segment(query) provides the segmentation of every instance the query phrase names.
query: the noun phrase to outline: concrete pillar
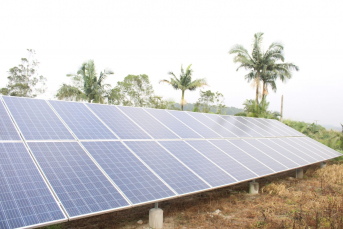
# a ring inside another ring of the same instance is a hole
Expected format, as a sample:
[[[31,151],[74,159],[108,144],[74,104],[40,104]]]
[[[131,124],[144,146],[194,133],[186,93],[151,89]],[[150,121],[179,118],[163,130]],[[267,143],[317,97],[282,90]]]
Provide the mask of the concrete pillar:
[[[303,177],[303,169],[302,168],[298,168],[297,170],[296,168],[296,178],[302,179]]]
[[[254,181],[250,182],[249,185],[249,194],[258,194],[259,188],[259,183]]]
[[[159,208],[151,208],[149,212],[149,227],[155,229],[162,229],[163,227],[163,210]]]
[[[325,168],[327,164],[326,161],[322,161],[324,162],[321,162],[320,167],[321,168]]]

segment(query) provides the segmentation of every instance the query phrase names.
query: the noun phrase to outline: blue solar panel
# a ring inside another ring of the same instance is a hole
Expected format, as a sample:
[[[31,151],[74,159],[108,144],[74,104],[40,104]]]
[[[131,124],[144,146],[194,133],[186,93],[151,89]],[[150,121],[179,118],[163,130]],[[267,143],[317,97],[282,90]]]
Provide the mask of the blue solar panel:
[[[3,98],[25,139],[28,140],[75,140],[68,130],[49,106],[46,101],[38,99],[34,99],[14,97],[3,97]]]
[[[117,139],[113,133],[109,130],[107,128],[83,103],[70,102],[58,101],[50,101],[49,102],[54,108],[77,137],[78,139],[83,140],[88,139],[86,140],[93,139]]]
[[[213,114],[202,114],[205,116],[209,118],[213,121],[221,126],[225,127],[228,130],[235,134],[236,136],[241,137],[252,137],[250,134],[237,127],[229,122],[228,122],[222,118],[221,117],[221,116]]]
[[[268,139],[261,139],[257,140],[253,139],[248,139],[250,140],[246,140],[247,142],[274,159],[275,160],[279,162],[279,163],[274,163],[276,168],[280,162],[283,166],[281,167],[283,170],[285,165],[288,169],[295,168],[305,164],[307,163],[303,159],[298,157],[285,149],[276,144]]]
[[[263,135],[257,132],[253,129],[248,126],[247,126],[240,122],[236,119],[232,118],[232,116],[222,115],[220,115],[221,118],[235,126],[242,130],[246,133],[250,135],[252,137],[263,137]]]
[[[282,135],[278,135],[280,136],[291,136],[293,135],[288,132],[283,128],[279,128],[279,126],[272,123],[273,122],[268,122],[267,119],[259,118],[256,119],[256,120],[267,127],[267,128],[272,129],[273,129]]]
[[[47,177],[50,183],[70,217],[75,217],[128,206],[127,202],[86,154],[78,143],[74,142],[30,142],[28,143],[40,166]]]
[[[291,138],[291,140],[299,144],[303,147],[308,149],[313,152],[327,159],[330,159],[334,157],[341,156],[341,154],[335,151],[328,147],[323,145],[320,143],[316,141],[306,137],[307,138]],[[310,144],[308,143],[311,142]],[[316,146],[313,146],[314,145]]]
[[[301,133],[290,127],[285,124],[284,124],[279,121],[271,119],[266,119],[265,122],[271,123],[272,126],[276,126],[274,127],[280,129],[285,132],[286,132],[292,136],[306,136]]]
[[[252,125],[252,123],[248,121],[243,117],[237,116],[231,116],[231,118],[238,121],[252,129],[256,132],[260,134],[261,136],[266,137],[273,137],[273,135],[254,125]]]
[[[66,218],[62,212],[56,201],[42,177],[34,162],[25,147],[23,143],[0,143],[0,229],[8,229],[31,226],[46,223],[56,223],[59,221],[66,221]]]
[[[160,141],[160,143],[170,152],[201,177],[212,186],[214,187],[226,185],[236,182],[237,181],[223,171],[191,147],[186,143],[182,141]]]
[[[122,139],[151,139],[143,130],[134,123],[116,107],[114,106],[103,105],[97,104],[87,104],[88,107],[92,109],[92,110],[108,127]]]
[[[120,142],[110,142],[84,142],[82,143],[88,151],[109,176],[130,200],[134,204],[146,202],[166,198],[176,195],[137,158]]]
[[[257,177],[257,175],[255,174],[247,168],[233,158],[229,156],[209,142],[210,141],[202,140],[197,140],[195,141],[188,141],[186,142],[190,144],[200,152],[211,160],[218,165],[223,169],[234,177],[239,181],[250,179]]]
[[[222,137],[207,127],[205,126],[197,120],[190,116],[185,112],[179,111],[174,111],[168,110],[167,112],[171,114],[185,124],[191,128],[205,138],[220,138]]]
[[[259,176],[261,176],[273,173],[273,171],[254,158],[249,154],[243,151],[236,146],[230,143],[229,141],[225,140],[211,140],[210,142],[212,143],[219,148],[232,157],[239,161],[245,166],[247,167]],[[240,141],[242,140],[238,140],[236,141]]]
[[[313,154],[307,154],[297,149],[300,147],[295,148],[281,140],[285,138],[279,139],[274,138],[274,139],[267,140],[267,139],[262,140],[262,139],[259,141],[265,142],[271,147],[289,158],[300,165],[306,165],[312,163],[319,162],[311,155]]]
[[[150,115],[145,111],[141,108],[128,107],[120,106],[122,107],[117,107],[121,110],[134,121],[140,126],[155,139],[179,139],[179,137],[178,137],[169,130]]]
[[[0,140],[21,140],[20,136],[19,135],[6,110],[0,99]]]
[[[129,146],[139,157],[169,185],[179,194],[184,194],[204,190],[211,188],[181,163],[173,157],[167,152],[159,145],[155,142],[151,141],[128,141],[124,143]]]
[[[327,155],[319,154],[315,153],[315,152],[305,145],[300,143],[301,142],[296,142],[292,140],[294,138],[282,138],[282,140],[280,141],[284,142],[289,145],[301,152],[302,152],[314,158],[318,161],[321,161],[326,159]],[[295,151],[296,150],[292,151],[295,152]]]
[[[156,109],[144,109],[157,119],[182,138],[202,138],[201,136],[181,122],[173,116],[164,110]]]
[[[208,118],[203,114],[201,113],[192,112],[188,112],[186,113],[195,118],[202,123],[212,130],[220,135],[225,138],[235,138],[239,136],[229,131],[222,126],[212,120]]]
[[[260,128],[276,137],[279,136],[286,136],[274,128],[270,128],[270,126],[268,126],[263,123],[259,122],[257,118],[253,118],[245,117],[246,120],[252,123],[252,125],[258,126]]]
[[[252,139],[254,140],[248,141],[243,140],[239,140],[229,141],[255,158],[268,167],[276,172],[287,170],[287,167],[283,165],[276,160],[270,157],[267,153],[263,152],[262,152],[251,145],[246,143],[252,142],[250,143],[255,143],[253,142],[257,140]]]

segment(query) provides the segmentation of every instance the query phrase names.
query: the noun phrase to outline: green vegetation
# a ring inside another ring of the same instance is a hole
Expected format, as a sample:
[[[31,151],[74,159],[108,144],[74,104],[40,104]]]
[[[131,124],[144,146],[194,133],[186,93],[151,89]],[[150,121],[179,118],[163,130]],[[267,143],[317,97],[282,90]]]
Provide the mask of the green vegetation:
[[[68,74],[66,75],[72,79],[72,85],[63,84],[59,89],[56,96],[59,100],[63,100],[63,99],[67,100],[84,101],[99,103],[104,103],[104,99],[106,94],[106,89],[111,86],[108,84],[104,84],[104,80],[110,75],[115,74],[109,70],[103,70],[98,77],[96,73],[95,66],[93,59],[88,61],[84,62],[77,72],[77,74]]]
[[[257,105],[255,100],[247,100],[243,103],[244,107],[244,112],[241,112],[234,115],[236,116],[257,117],[260,118],[276,119],[278,120],[280,116],[280,113],[276,111],[268,111],[268,108],[270,103],[265,100],[267,99],[262,99],[262,101],[258,104]]]
[[[179,78],[177,78],[173,72],[169,72],[168,74],[173,76],[174,77],[169,79],[171,80],[161,80],[160,83],[163,82],[170,84],[175,90],[181,90],[182,92],[181,103],[180,101],[181,106],[181,110],[183,110],[183,106],[186,104],[186,100],[184,99],[184,95],[186,90],[192,91],[196,90],[196,89],[204,86],[207,85],[205,79],[197,79],[193,81],[192,80],[192,75],[193,71],[190,67],[192,66],[190,65],[189,65],[186,70],[185,72],[182,66],[181,67],[181,73]]]
[[[251,55],[248,52],[242,45],[235,45],[229,52],[229,54],[237,54],[233,59],[234,63],[240,63],[240,65],[237,69],[237,71],[241,68],[251,71],[244,78],[249,82],[253,81],[253,85],[256,87],[256,95],[255,102],[257,106],[259,104],[259,100],[261,81],[263,86],[262,95],[262,99],[265,99],[268,93],[268,87],[271,86],[273,91],[277,90],[276,84],[276,80],[279,79],[283,82],[292,77],[291,71],[294,70],[298,71],[299,69],[297,66],[291,63],[283,63],[285,59],[283,55],[283,51],[284,47],[279,43],[272,43],[267,50],[263,53],[261,45],[263,38],[263,33],[255,33],[254,38],[253,49]],[[280,60],[282,63],[278,63]]]
[[[47,90],[45,85],[47,80],[43,75],[39,75],[38,71],[39,63],[37,59],[35,59],[35,50],[31,49],[27,49],[28,53],[28,58],[21,58],[21,63],[17,66],[10,68],[8,72],[9,74],[8,78],[8,83],[5,88],[0,88],[0,94],[5,95],[15,96],[22,97],[29,97],[33,98],[40,94],[44,93]]]
[[[195,112],[212,113],[222,114],[226,107],[224,101],[225,99],[222,93],[217,92],[213,92],[210,90],[206,90],[208,91],[200,91],[200,97],[194,107],[193,111]],[[212,110],[215,110],[215,112],[212,112]]]

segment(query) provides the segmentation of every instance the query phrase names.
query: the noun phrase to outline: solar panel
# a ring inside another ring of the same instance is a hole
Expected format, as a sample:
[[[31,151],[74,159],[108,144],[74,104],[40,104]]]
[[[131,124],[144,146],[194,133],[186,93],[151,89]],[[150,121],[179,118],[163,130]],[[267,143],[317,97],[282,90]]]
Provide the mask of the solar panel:
[[[210,187],[197,176],[181,163],[155,142],[151,141],[128,141],[124,143],[131,148],[139,157],[169,185],[180,195],[210,189]]]
[[[267,127],[269,129],[273,129],[279,133],[282,135],[280,136],[294,136],[289,132],[285,130],[287,129],[281,128],[277,125],[273,125],[273,123],[271,122],[266,121],[266,119],[261,118],[257,118],[256,120]]]
[[[54,101],[50,100],[49,103],[53,106],[56,111],[62,118],[77,137],[77,138],[81,140],[98,139],[117,139],[113,133],[109,130],[107,128],[83,103],[70,102],[60,101]]]
[[[248,120],[243,117],[237,116],[231,116],[231,118],[236,120],[247,126],[252,129],[256,132],[260,134],[261,136],[266,137],[273,137],[273,135],[260,128],[255,125],[252,125],[252,123],[248,121]]]
[[[164,110],[156,109],[145,109],[145,110],[165,125],[179,136],[182,138],[202,138],[201,136],[181,122],[173,116]]]
[[[213,121],[219,125],[222,126],[233,133],[234,134],[239,137],[252,137],[252,136],[241,129],[237,127],[229,122],[228,123],[225,119],[221,118],[221,116],[213,114],[202,114]]]
[[[74,140],[74,138],[68,130],[49,106],[46,101],[38,99],[34,99],[14,97],[8,97],[4,96],[3,99],[7,105],[21,132],[26,140]]]
[[[255,140],[254,139],[246,141],[251,143],[255,147],[267,154],[280,163],[284,165],[289,169],[298,167],[303,165],[310,164],[301,157],[295,154],[294,154],[290,151],[287,150],[291,147],[289,147],[285,144],[282,146],[276,143],[280,143],[282,142],[274,141],[274,139],[263,139]]]
[[[23,143],[0,143],[0,229],[7,229],[51,224],[61,222],[67,220],[40,173],[26,148]]]
[[[160,141],[161,146],[162,145],[170,152],[201,177],[213,187],[221,186],[236,182],[236,180],[212,163],[210,161],[200,154],[186,143],[182,141]]]
[[[304,138],[298,138],[300,139],[305,143],[310,146],[313,147],[314,147],[315,144],[318,148],[318,149],[322,150],[326,152],[330,152],[330,155],[335,157],[340,156],[342,156],[342,154],[325,145],[323,145],[323,144],[308,137]]]
[[[255,118],[244,117],[244,119],[245,119],[254,125],[258,127],[267,133],[270,134],[275,137],[279,136],[283,136],[284,135],[280,133],[275,130],[275,129],[276,128],[272,129],[260,122]]]
[[[202,123],[212,130],[220,135],[225,138],[235,138],[239,136],[235,134],[226,129],[222,126],[210,119],[201,113],[189,112],[186,113],[195,118]]]
[[[282,140],[281,141],[286,143],[295,148],[299,151],[300,151],[314,158],[318,161],[320,161],[325,160],[325,159],[327,155],[321,155],[316,153],[309,149],[309,147],[304,146],[304,144],[299,143],[301,142],[295,142],[293,137],[291,138],[282,138]],[[293,152],[295,152],[294,150]]]
[[[228,141],[226,140],[211,140],[210,142],[214,144],[215,146],[219,148],[227,154],[229,155],[238,161],[240,161],[244,166],[248,168],[252,171],[259,176],[261,176],[273,173],[273,171],[269,168],[257,160],[249,154],[239,148]]]
[[[6,110],[3,104],[0,99],[0,140],[21,140],[20,136],[19,135]]]
[[[106,142],[84,142],[82,143],[88,151],[103,169],[128,198],[133,204],[142,203],[162,199],[176,195],[137,158],[120,142]]]
[[[190,127],[191,128],[203,137],[206,138],[221,138],[221,136],[216,133],[215,132],[204,125],[197,120],[190,116],[185,112],[180,111],[176,111],[168,110],[167,112],[171,114],[183,123]]]
[[[261,151],[256,147],[254,147],[254,143],[257,141],[253,139],[251,140],[239,140],[229,141],[233,144],[252,156],[253,157],[262,163],[267,167],[268,167],[274,171],[274,172],[278,172],[282,171],[287,170],[287,167],[277,160],[271,157],[270,155],[273,155],[274,150],[270,149],[265,151]]]
[[[248,134],[252,137],[263,137],[263,135],[257,132],[253,129],[247,126],[240,122],[236,119],[235,119],[230,116],[225,115],[221,115],[218,117],[222,117],[220,118],[225,119],[226,122],[228,122],[237,127],[243,131]]]
[[[233,176],[236,180],[241,181],[251,179],[257,177],[258,175],[254,173],[246,167],[241,163],[221,150],[208,141],[206,140],[196,140],[192,141],[187,141],[187,143],[191,145],[195,148],[201,153],[211,160],[227,172]]]
[[[67,212],[70,218],[76,218],[101,212],[129,206],[129,204],[91,160],[83,150],[79,144],[75,142],[29,142],[28,144],[31,150],[49,181],[51,185]]]
[[[322,156],[326,158],[326,159],[330,159],[342,155],[326,146],[322,145],[322,144],[311,139],[312,138],[292,138],[291,140],[296,142],[303,146],[304,147],[309,148],[309,149],[317,154]],[[313,143],[309,145],[308,142],[309,142]],[[314,144],[315,146],[312,145]]]
[[[122,139],[152,139],[144,131],[133,122],[125,115],[115,106],[111,106],[98,104],[86,104],[107,126],[118,136]]]
[[[155,139],[179,139],[179,137],[174,134],[169,130],[150,115],[145,111],[141,108],[127,107],[121,106],[123,107],[117,107],[121,110],[128,116],[132,119]]]
[[[279,121],[271,119],[266,119],[265,122],[268,122],[272,124],[272,126],[276,126],[274,127],[283,130],[281,131],[287,132],[293,136],[305,136],[305,135],[299,132],[283,123],[282,123]]]

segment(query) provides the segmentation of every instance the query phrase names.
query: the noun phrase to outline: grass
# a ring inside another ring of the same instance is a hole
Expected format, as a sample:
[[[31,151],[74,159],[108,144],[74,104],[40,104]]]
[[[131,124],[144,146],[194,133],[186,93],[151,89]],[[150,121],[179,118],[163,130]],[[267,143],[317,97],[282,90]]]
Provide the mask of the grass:
[[[159,206],[164,210],[164,218],[165,228],[173,228],[177,229],[188,228],[343,228],[343,163],[335,162],[320,170],[318,165],[307,167],[303,179],[294,179],[295,171],[290,172],[259,179],[260,191],[258,195],[248,195],[248,182],[241,184],[203,193],[162,202]],[[148,205],[98,216],[61,224],[53,228],[64,229],[89,229],[98,228],[107,229],[148,228],[148,212],[152,205]],[[137,224],[137,220],[144,220],[142,225]]]

